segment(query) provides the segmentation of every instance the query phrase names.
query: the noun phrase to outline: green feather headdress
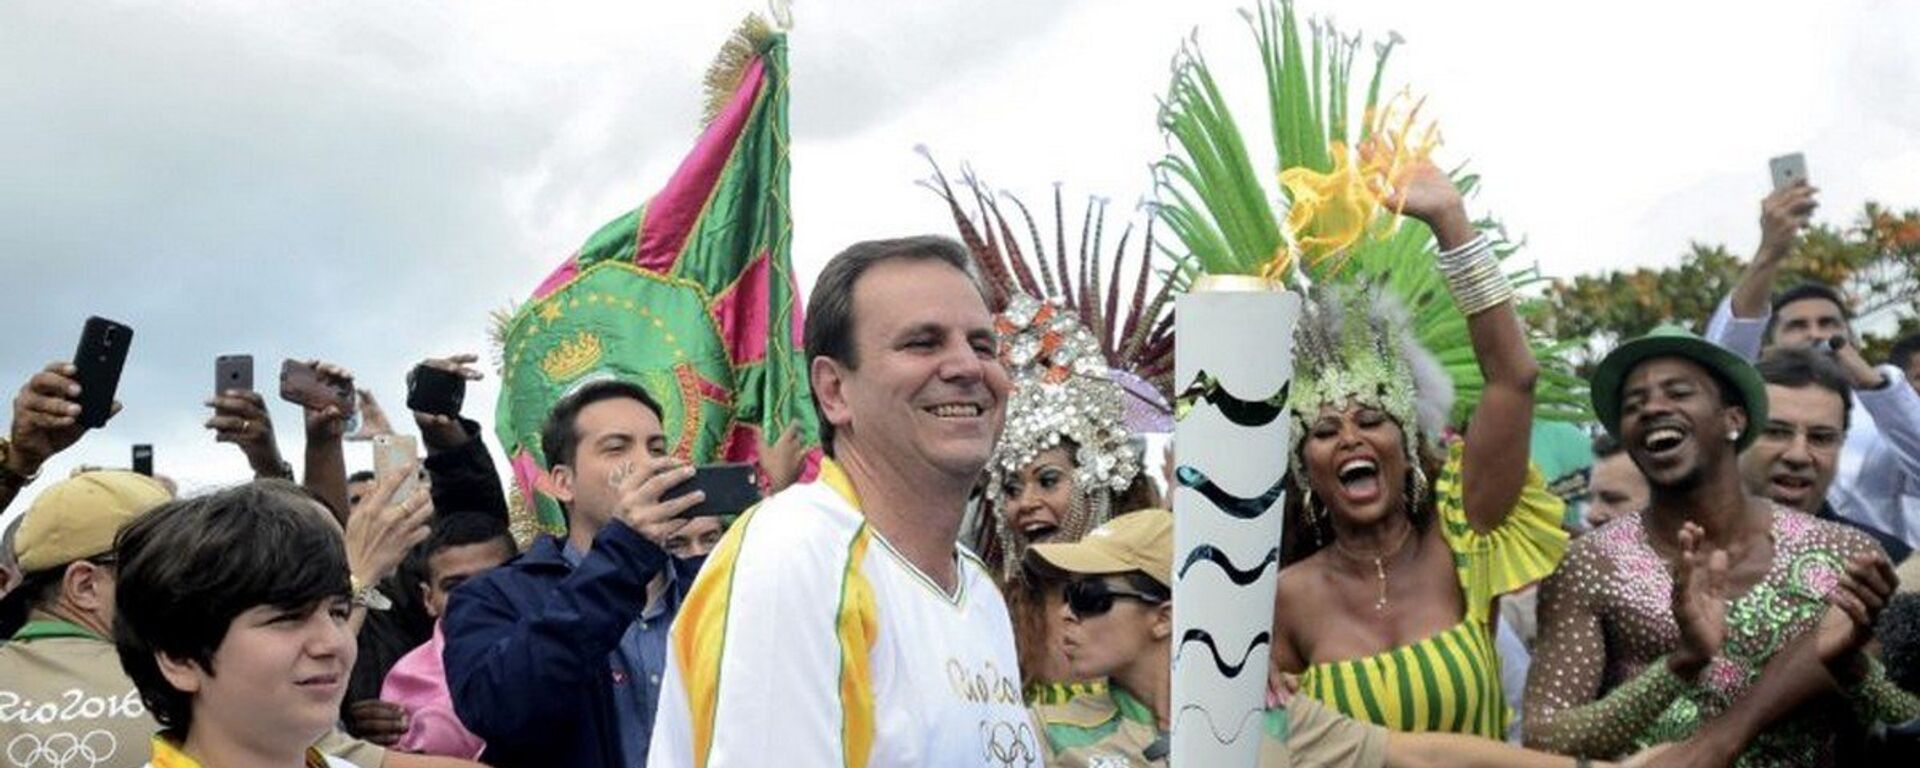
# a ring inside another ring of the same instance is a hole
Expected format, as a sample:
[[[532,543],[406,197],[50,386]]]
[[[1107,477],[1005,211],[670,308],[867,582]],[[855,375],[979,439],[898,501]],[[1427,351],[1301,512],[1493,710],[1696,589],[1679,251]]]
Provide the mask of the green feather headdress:
[[[1244,15],[1253,33],[1265,76],[1271,140],[1279,167],[1261,170],[1249,150],[1250,134],[1242,133],[1196,40],[1187,41],[1175,57],[1171,82],[1161,105],[1160,122],[1171,152],[1155,165],[1160,217],[1182,244],[1171,281],[1182,290],[1206,274],[1265,275],[1309,295],[1331,284],[1349,285],[1356,292],[1390,294],[1403,306],[1413,338],[1437,360],[1457,394],[1449,422],[1464,424],[1485,386],[1471,347],[1466,318],[1457,310],[1434,260],[1437,247],[1428,228],[1379,203],[1381,182],[1389,183],[1400,162],[1431,149],[1434,134],[1417,126],[1418,107],[1399,109],[1381,100],[1383,77],[1398,34],[1373,45],[1373,63],[1356,121],[1351,90],[1363,39],[1342,34],[1331,25],[1310,21],[1304,35],[1290,0],[1265,0]],[[1572,347],[1533,333],[1532,348],[1543,369],[1535,394],[1540,419],[1590,421],[1584,386],[1566,355]],[[1496,256],[1505,262],[1520,245],[1506,240],[1496,220],[1476,222],[1494,238]],[[1536,269],[1508,270],[1519,291],[1545,280]],[[1545,310],[1541,299],[1522,297],[1515,306],[1523,322]],[[1455,170],[1455,185],[1470,196],[1479,179]]]
[[[1403,442],[1409,466],[1419,466],[1420,446],[1435,447],[1443,435],[1454,400],[1453,380],[1413,334],[1405,311],[1390,294],[1376,293],[1370,296],[1353,286],[1330,286],[1315,292],[1314,299],[1305,305],[1295,333],[1295,373],[1287,406],[1294,420],[1293,440],[1299,443],[1323,406],[1343,407],[1352,404],[1376,408],[1391,416],[1408,434]],[[1305,474],[1298,451],[1293,454],[1295,477],[1304,485]]]

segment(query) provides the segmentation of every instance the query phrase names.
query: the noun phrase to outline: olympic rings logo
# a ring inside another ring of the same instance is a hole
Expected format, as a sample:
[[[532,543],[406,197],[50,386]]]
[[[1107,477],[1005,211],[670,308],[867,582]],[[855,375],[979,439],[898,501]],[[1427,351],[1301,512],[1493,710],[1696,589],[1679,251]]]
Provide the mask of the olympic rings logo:
[[[1034,732],[1027,722],[1016,723],[982,721],[980,725],[984,754],[990,765],[1005,768],[1031,768],[1041,764]]]
[[[20,768],[96,768],[111,759],[117,751],[117,741],[113,734],[104,730],[94,729],[80,736],[66,732],[55,733],[42,738],[32,733],[25,733],[15,737],[7,744],[5,753],[12,766]]]

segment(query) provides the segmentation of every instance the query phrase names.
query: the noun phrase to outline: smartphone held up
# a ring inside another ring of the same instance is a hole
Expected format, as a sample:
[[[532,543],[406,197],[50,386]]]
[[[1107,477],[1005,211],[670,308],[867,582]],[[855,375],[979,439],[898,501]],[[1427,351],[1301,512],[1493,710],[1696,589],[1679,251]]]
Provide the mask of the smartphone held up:
[[[373,438],[374,470],[376,477],[383,479],[416,461],[418,456],[416,439],[409,435],[378,435]],[[392,497],[392,503],[398,503],[410,497],[423,481],[425,472],[423,467],[416,466],[413,474],[403,481]]]
[[[254,387],[254,360],[251,354],[229,354],[220,356],[216,359],[215,370],[215,394],[219,395],[231,391],[239,391],[252,392]]]
[[[352,413],[356,399],[351,383],[330,379],[315,364],[288,359],[284,361],[280,374],[280,394],[283,400],[317,411],[332,407],[338,408],[344,413]]]
[[[76,381],[81,386],[79,423],[89,428],[103,428],[112,414],[112,406],[133,336],[133,329],[126,325],[94,315],[87,320],[72,362],[76,369]]]
[[[1777,191],[1808,180],[1805,154],[1797,152],[1776,157],[1770,159],[1769,164],[1773,187]]]
[[[408,376],[408,391],[407,406],[411,411],[457,418],[461,414],[466,388],[466,379],[459,373],[424,364],[415,367]]]

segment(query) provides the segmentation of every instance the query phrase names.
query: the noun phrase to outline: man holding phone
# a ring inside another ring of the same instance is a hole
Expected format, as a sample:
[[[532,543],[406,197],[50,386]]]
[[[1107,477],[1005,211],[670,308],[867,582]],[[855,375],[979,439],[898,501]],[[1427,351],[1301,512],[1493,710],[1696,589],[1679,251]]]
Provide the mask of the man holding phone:
[[[482,761],[495,766],[638,766],[647,764],[647,747],[664,661],[667,628],[699,563],[669,556],[663,544],[688,524],[680,515],[706,499],[699,490],[667,500],[667,491],[694,477],[694,467],[671,457],[658,403],[643,388],[617,379],[597,379],[583,385],[555,404],[542,433],[542,449],[550,466],[544,485],[566,512],[566,537],[540,536],[522,556],[460,586],[450,598],[443,623],[448,688],[460,720],[487,744]]]
[[[1817,207],[1818,189],[1807,182],[1804,159],[1791,155],[1773,160],[1775,190],[1762,202],[1761,245],[1729,297],[1720,304],[1707,327],[1706,338],[1753,362],[1774,348],[1807,347],[1831,359],[1845,373],[1853,395],[1835,481],[1829,487],[1823,512],[1904,541],[1909,546],[1920,546],[1920,393],[1905,384],[1905,371],[1890,365],[1873,366],[1861,355],[1848,304],[1839,289],[1820,283],[1804,283],[1775,294],[1772,288]]]

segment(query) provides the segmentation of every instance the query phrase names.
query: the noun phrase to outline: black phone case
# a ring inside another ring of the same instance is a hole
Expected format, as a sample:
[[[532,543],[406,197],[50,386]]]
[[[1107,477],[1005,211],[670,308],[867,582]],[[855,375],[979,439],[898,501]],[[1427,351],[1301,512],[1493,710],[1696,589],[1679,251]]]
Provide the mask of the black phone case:
[[[411,411],[454,417],[458,417],[462,410],[466,386],[466,380],[458,374],[427,366],[419,366],[414,370],[409,386],[407,406]]]
[[[679,516],[684,518],[731,515],[741,513],[763,499],[754,476],[754,468],[751,464],[731,463],[699,466],[694,477],[663,493],[662,501],[678,497],[696,490],[704,491],[707,498]]]
[[[95,316],[87,320],[72,363],[77,369],[77,381],[82,389],[79,402],[82,409],[78,422],[89,428],[102,428],[111,416],[112,405],[133,335],[133,330],[129,326]]]
[[[147,444],[138,444],[133,446],[132,453],[132,468],[134,472],[150,477],[154,475],[152,446]]]

